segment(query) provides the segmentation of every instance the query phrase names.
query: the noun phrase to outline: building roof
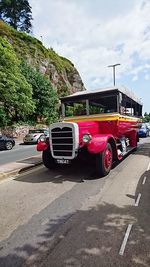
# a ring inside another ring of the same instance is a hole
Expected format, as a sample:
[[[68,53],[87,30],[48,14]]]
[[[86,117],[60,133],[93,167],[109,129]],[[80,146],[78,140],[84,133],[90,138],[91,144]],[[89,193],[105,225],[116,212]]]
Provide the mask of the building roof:
[[[60,98],[63,100],[69,100],[70,97],[71,99],[75,97],[82,96],[94,95],[94,94],[114,91],[118,91],[124,94],[135,101],[136,102],[141,105],[142,105],[142,103],[140,99],[141,98],[139,98],[131,91],[125,87],[123,86],[121,86],[117,87],[113,87],[101,88],[93,90],[88,90],[77,92],[71,95]]]

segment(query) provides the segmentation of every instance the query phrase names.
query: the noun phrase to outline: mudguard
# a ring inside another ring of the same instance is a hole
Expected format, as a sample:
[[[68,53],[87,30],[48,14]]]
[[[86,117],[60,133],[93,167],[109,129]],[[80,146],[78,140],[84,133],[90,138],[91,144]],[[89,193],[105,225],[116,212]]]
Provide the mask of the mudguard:
[[[38,142],[36,149],[37,147],[37,151],[42,151],[46,150],[49,146],[49,144],[44,142],[40,142],[42,141]]]
[[[98,134],[93,136],[92,135],[92,140],[90,142],[87,146],[87,149],[89,153],[98,154],[96,153],[101,153],[105,150],[106,146],[109,141],[110,138],[112,140],[113,139],[115,143],[115,141],[113,135],[109,134]]]

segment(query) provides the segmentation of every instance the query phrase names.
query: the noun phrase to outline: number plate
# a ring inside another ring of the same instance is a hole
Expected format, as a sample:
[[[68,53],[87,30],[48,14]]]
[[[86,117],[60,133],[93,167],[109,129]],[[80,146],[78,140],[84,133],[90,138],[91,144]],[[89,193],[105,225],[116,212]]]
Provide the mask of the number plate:
[[[66,159],[58,159],[55,161],[59,164],[70,164],[70,160]]]

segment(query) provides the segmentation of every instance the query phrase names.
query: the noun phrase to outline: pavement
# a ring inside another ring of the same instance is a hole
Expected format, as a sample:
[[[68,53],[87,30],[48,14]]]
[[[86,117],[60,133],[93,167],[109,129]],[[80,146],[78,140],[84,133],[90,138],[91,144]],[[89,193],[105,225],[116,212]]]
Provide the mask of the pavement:
[[[15,177],[19,175],[19,174],[24,172],[30,169],[40,165],[42,164],[42,160],[41,155],[42,154],[35,156],[23,159],[18,161],[5,164],[1,165],[0,166],[0,181],[11,177]]]

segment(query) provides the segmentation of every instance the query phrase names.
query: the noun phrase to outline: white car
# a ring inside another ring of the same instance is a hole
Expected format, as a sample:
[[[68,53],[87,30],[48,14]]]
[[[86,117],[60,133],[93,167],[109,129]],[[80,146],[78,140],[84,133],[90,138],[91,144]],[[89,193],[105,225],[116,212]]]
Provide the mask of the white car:
[[[41,139],[42,138],[48,137],[49,135],[49,130],[47,129],[36,129],[32,130],[29,130],[29,133],[25,136],[23,140],[24,144],[31,144],[35,143],[34,144],[38,143]]]

